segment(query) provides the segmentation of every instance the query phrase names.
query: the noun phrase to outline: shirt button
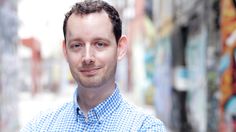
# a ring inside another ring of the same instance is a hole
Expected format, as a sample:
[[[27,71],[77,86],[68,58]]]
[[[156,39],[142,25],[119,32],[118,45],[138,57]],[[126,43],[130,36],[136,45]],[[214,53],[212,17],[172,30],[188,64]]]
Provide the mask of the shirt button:
[[[82,111],[78,110],[78,114],[81,115],[83,114]]]
[[[88,117],[85,117],[85,122],[88,123]]]

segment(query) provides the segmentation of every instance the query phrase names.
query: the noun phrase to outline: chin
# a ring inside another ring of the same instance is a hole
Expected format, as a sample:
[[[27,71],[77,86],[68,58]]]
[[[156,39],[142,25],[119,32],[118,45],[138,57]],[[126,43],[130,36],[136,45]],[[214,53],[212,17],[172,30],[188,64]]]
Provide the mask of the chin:
[[[89,83],[91,84],[80,84],[82,87],[87,88],[94,88],[102,86],[99,84],[93,84]]]
[[[86,88],[90,88],[101,87],[103,83],[102,81],[91,80],[91,81],[88,80],[84,81],[80,80],[79,83],[79,85]]]

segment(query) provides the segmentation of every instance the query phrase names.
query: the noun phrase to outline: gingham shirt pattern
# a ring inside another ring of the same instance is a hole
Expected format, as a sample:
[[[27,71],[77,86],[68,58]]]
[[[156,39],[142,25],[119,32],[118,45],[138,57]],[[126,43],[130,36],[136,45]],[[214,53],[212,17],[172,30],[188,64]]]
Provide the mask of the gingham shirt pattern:
[[[76,99],[77,91],[75,93],[73,102],[67,103],[57,109],[53,111],[48,111],[39,115],[25,126],[25,127],[21,129],[21,132],[72,132],[83,131],[90,132],[97,131],[95,132],[114,131],[120,131],[118,132],[127,131],[146,131],[167,132],[162,122],[154,117],[145,114],[138,110],[133,106],[128,104],[121,96],[120,92],[117,87],[113,94],[96,107],[92,109],[88,112],[88,118],[86,119],[78,104]]]

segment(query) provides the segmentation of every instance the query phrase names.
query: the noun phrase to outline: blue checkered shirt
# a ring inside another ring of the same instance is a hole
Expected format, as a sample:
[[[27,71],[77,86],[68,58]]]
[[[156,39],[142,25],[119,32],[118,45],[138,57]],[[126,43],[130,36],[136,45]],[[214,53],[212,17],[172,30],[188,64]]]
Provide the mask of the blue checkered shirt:
[[[126,131],[147,131],[166,132],[164,125],[161,121],[156,118],[149,115],[143,113],[133,106],[127,103],[121,96],[120,92],[117,87],[112,95],[95,107],[88,112],[88,116],[86,119],[80,108],[76,99],[77,95],[77,90],[75,93],[73,102],[67,103],[61,106],[57,109],[43,113],[38,116],[21,129],[21,132],[69,132],[86,131],[91,132],[96,131],[100,132],[109,131],[117,131],[121,132]]]

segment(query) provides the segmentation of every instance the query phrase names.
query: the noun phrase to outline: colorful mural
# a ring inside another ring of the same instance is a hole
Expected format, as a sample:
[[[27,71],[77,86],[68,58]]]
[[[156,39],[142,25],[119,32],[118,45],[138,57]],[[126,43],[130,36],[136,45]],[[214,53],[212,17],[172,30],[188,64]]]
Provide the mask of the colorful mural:
[[[236,67],[235,58],[234,54],[236,46],[236,7],[234,3],[234,0],[221,0],[221,37],[222,41],[221,45],[222,49],[221,54],[220,69],[219,67],[220,75],[220,88],[221,92],[220,107],[221,116],[220,121],[220,131],[224,132],[225,131],[229,131],[234,128],[233,127],[232,125],[234,121],[235,113],[233,116],[231,110],[234,103],[233,104],[235,98],[236,88]]]

